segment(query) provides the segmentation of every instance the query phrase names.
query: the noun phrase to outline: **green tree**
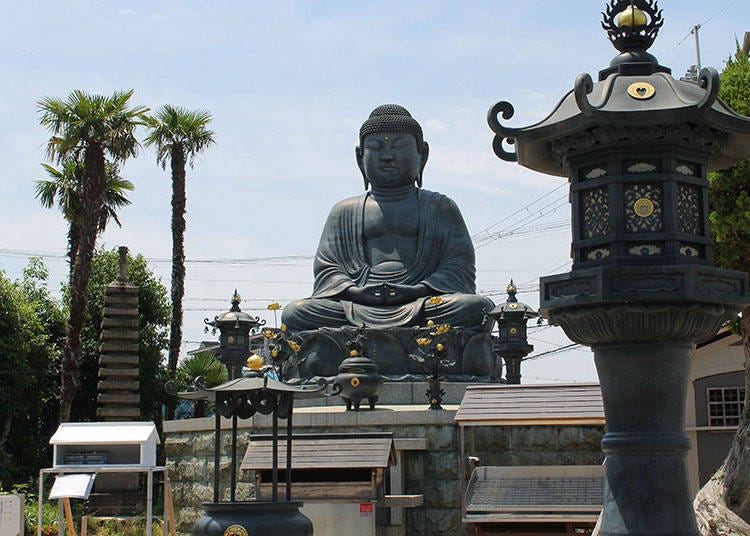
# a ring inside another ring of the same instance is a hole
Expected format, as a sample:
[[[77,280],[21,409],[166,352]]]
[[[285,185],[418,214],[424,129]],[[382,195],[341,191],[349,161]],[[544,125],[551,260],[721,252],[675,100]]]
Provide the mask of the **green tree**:
[[[82,162],[80,197],[81,201],[78,224],[77,252],[70,276],[70,298],[61,376],[60,405],[60,420],[64,422],[70,419],[72,405],[79,385],[79,364],[81,353],[81,330],[83,326],[86,306],[86,291],[91,273],[91,265],[106,198],[107,179],[106,166],[107,157],[118,166],[128,158],[136,155],[139,145],[134,133],[148,109],[140,106],[129,107],[133,90],[115,92],[110,96],[93,95],[76,89],[65,100],[48,96],[38,101],[38,110],[41,115],[40,122],[52,135],[47,144],[48,157],[59,164],[68,159]]]
[[[0,273],[0,481],[8,490],[13,484],[28,482],[35,477],[40,467],[48,465],[52,457],[48,440],[54,431],[58,421],[58,381],[65,330],[64,314],[58,302],[50,294],[47,288],[47,271],[40,259],[31,259],[21,280],[11,282]]]
[[[750,527],[738,514],[750,507],[750,307],[743,310],[738,327],[743,339],[745,354],[745,383],[747,395],[740,424],[727,457],[722,465],[699,492],[694,502],[701,534],[720,535],[750,535]],[[724,268],[746,271],[750,270],[750,161],[744,161],[731,168],[709,174],[710,187],[709,192],[710,220],[715,241],[714,258],[718,265]],[[746,116],[750,115],[750,63],[747,50],[738,45],[735,54],[728,59],[721,75],[720,98],[735,111]]]
[[[35,194],[45,208],[52,208],[56,202],[65,219],[68,223],[68,247],[69,269],[71,273],[78,249],[78,240],[80,231],[81,191],[83,167],[82,163],[72,159],[62,160],[60,170],[47,164],[41,164],[47,173],[49,178],[36,181]],[[117,165],[107,162],[106,167],[107,182],[106,186],[105,201],[99,224],[99,233],[104,232],[110,220],[121,226],[117,210],[131,204],[125,193],[135,190],[133,183],[119,176]]]
[[[171,292],[172,310],[168,366],[172,375],[176,372],[182,337],[182,322],[183,316],[182,301],[184,294],[185,269],[184,237],[186,225],[184,214],[186,205],[185,183],[186,177],[186,162],[192,169],[196,156],[215,143],[213,131],[207,129],[211,119],[211,114],[204,110],[193,111],[165,104],[157,110],[154,115],[147,120],[149,133],[145,141],[146,146],[155,146],[157,153],[157,162],[165,169],[168,160],[171,166],[172,188],[172,217],[171,222],[173,247],[172,252]]]
[[[142,419],[161,422],[161,406],[167,401],[164,386],[166,379],[166,370],[163,364],[163,352],[168,348],[167,329],[170,317],[170,306],[167,290],[154,275],[142,255],[128,255],[127,279],[139,288],[139,308],[140,406]],[[119,257],[116,249],[108,250],[99,248],[93,256],[91,277],[89,282],[85,320],[81,335],[81,354],[80,375],[81,385],[76,395],[72,416],[77,421],[96,421],[99,345],[106,287],[117,278],[119,271]]]

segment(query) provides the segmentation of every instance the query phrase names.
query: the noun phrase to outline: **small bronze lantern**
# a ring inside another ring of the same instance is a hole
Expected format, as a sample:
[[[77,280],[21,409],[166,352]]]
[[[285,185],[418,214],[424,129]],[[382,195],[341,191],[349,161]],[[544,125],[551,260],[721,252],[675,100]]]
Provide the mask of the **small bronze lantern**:
[[[181,398],[215,401],[215,424],[213,474],[214,478],[213,501],[204,503],[205,513],[192,530],[193,536],[215,536],[267,534],[283,534],[287,536],[309,536],[313,534],[312,522],[300,512],[301,502],[293,501],[291,496],[292,422],[294,398],[325,396],[326,383],[315,386],[292,386],[252,371],[248,376],[234,379],[213,388],[207,388],[198,380],[188,391],[177,393]],[[236,496],[238,460],[237,453],[238,419],[248,419],[257,413],[272,416],[272,501],[237,501]],[[221,417],[231,419],[231,445],[229,473],[229,501],[222,500],[220,492],[220,470],[222,454]],[[286,419],[286,485],[284,499],[279,499],[279,419]]]
[[[220,335],[220,348],[215,358],[227,367],[229,380],[242,376],[242,370],[250,353],[250,335],[258,332],[259,328],[265,325],[265,321],[241,311],[239,305],[242,300],[235,289],[231,302],[231,307],[229,311],[217,316],[211,321],[207,318],[203,319],[207,330],[210,325],[214,334],[218,328]]]
[[[540,309],[551,325],[560,325],[571,340],[592,348],[602,390],[607,428],[601,447],[606,455],[606,483],[600,535],[698,535],[688,484],[685,457],[691,445],[684,431],[685,396],[692,343],[710,337],[749,300],[747,273],[717,269],[712,263],[708,222],[707,171],[724,168],[750,157],[750,119],[737,114],[718,99],[719,77],[714,68],[702,68],[697,81],[677,80],[648,51],[664,21],[656,0],[609,0],[602,24],[619,53],[594,83],[588,74],[579,74],[572,89],[545,120],[524,128],[507,128],[497,118],[511,119],[514,107],[501,101],[489,111],[488,123],[496,135],[492,147],[501,159],[517,162],[535,171],[569,177],[573,228],[572,271],[540,279]],[[508,152],[505,144],[515,145],[515,152]]]
[[[529,306],[518,301],[516,296],[517,288],[511,279],[507,289],[508,298],[506,302],[495,307],[488,315],[493,320],[498,324],[498,336],[493,342],[493,352],[498,359],[502,358],[505,363],[506,373],[505,378],[507,384],[521,384],[521,363],[524,357],[533,351],[533,345],[528,344],[527,333],[527,321],[532,318],[539,317],[538,313]]]

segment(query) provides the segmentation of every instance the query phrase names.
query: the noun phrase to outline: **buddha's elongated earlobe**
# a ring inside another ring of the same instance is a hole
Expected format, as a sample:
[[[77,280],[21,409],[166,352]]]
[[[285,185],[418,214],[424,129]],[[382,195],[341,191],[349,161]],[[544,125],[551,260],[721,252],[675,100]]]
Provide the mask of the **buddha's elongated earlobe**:
[[[369,182],[365,173],[364,165],[363,160],[363,150],[361,146],[357,146],[355,149],[355,154],[357,163],[363,177],[365,190],[369,190]]]
[[[421,156],[421,165],[418,173],[416,179],[416,183],[417,187],[421,188],[423,180],[423,171],[425,167],[429,154],[429,146],[427,142],[423,142],[419,152]]]

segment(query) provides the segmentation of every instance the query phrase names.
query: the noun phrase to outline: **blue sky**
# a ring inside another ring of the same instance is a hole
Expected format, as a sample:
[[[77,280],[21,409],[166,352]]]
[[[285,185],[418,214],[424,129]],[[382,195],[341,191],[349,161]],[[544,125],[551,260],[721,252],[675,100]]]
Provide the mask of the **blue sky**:
[[[188,173],[187,259],[241,259],[313,255],[328,209],[339,199],[359,193],[363,185],[353,157],[359,125],[376,105],[393,102],[405,105],[421,123],[432,149],[423,186],[450,195],[462,209],[471,235],[500,230],[505,236],[477,248],[478,289],[498,299],[510,276],[520,283],[524,302],[537,306],[536,282],[541,274],[565,271],[569,253],[568,209],[563,179],[540,175],[495,158],[485,112],[498,100],[510,100],[517,110],[511,125],[525,125],[544,118],[583,71],[595,75],[615,54],[599,24],[604,1],[414,1],[395,4],[335,1],[173,2],[6,2],[0,40],[0,185],[0,270],[16,278],[26,260],[19,251],[46,253],[55,289],[64,276],[65,225],[58,211],[42,209],[33,196],[33,179],[41,178],[46,132],[38,125],[37,100],[45,96],[65,96],[73,89],[108,94],[117,89],[135,88],[134,102],[155,108],[164,103],[210,110],[217,141]],[[202,319],[221,311],[236,286],[244,299],[243,305],[274,322],[265,305],[309,295],[313,281],[310,259],[288,259],[238,263],[188,263],[185,327],[186,349],[202,338]],[[696,59],[690,27],[700,23],[702,64],[721,68],[750,19],[747,0],[702,1],[661,0],[666,22],[651,51],[679,78]],[[168,287],[170,247],[170,182],[168,173],[156,166],[153,150],[144,150],[121,171],[136,184],[132,206],[121,211],[122,229],[112,225],[100,242],[110,248],[123,244],[150,259]],[[576,350],[525,364],[524,382],[595,380],[591,353]],[[538,353],[568,342],[556,327],[531,333]],[[538,230],[521,236],[517,230],[530,227]]]

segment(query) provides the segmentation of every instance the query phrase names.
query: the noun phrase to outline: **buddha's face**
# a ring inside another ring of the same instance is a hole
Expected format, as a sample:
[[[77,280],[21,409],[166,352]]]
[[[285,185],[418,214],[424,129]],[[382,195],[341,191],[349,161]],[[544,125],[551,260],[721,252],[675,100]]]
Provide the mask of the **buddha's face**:
[[[413,184],[423,165],[423,156],[418,149],[416,138],[411,133],[403,132],[381,132],[367,135],[363,141],[361,166],[366,177],[373,186],[379,188],[393,188]]]

